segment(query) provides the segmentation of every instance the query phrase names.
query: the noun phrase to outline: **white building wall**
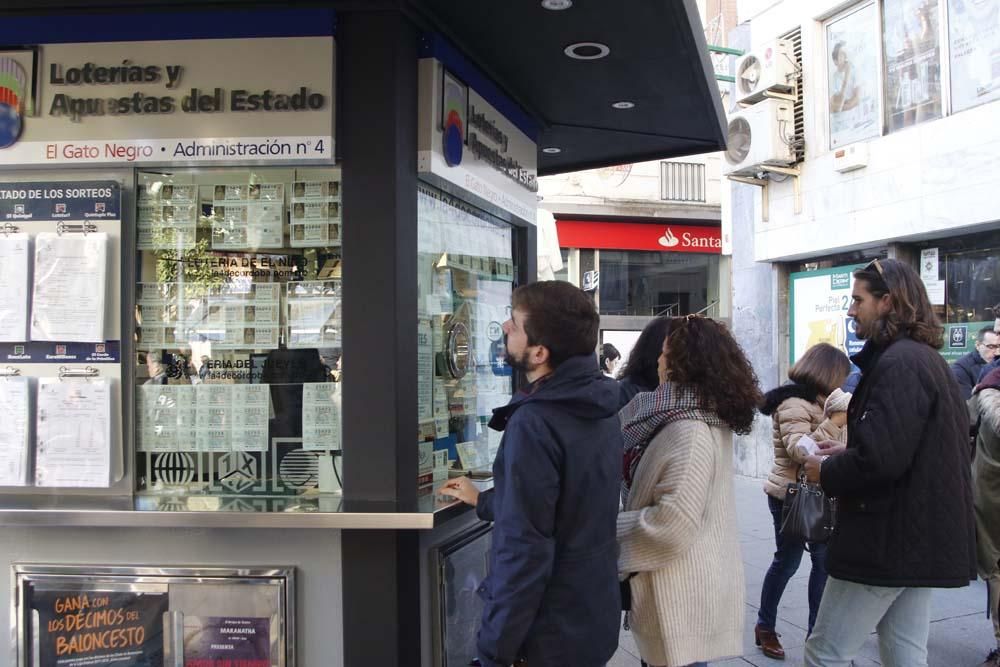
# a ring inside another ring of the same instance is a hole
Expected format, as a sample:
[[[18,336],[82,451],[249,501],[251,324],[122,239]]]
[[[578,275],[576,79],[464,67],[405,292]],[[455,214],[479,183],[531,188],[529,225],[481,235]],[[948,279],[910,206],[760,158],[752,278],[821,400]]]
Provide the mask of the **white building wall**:
[[[1000,219],[1000,199],[995,195],[1000,179],[995,157],[1000,154],[1000,102],[989,103],[866,141],[870,157],[866,168],[841,174],[834,170],[834,152],[829,148],[827,70],[823,20],[857,4],[824,0],[768,2],[759,0],[745,0],[739,4],[740,20],[751,20],[751,43],[755,46],[802,26],[806,161],[800,165],[800,212],[796,212],[793,181],[769,184],[769,221],[763,223],[760,192],[756,194],[753,215],[755,260],[764,261],[798,259],[898,241],[950,235],[978,225],[991,226]]]
[[[564,216],[579,215],[627,217],[674,218],[697,220],[718,220],[720,215],[721,155],[717,153],[688,157],[668,161],[704,164],[706,177],[706,202],[669,201],[661,199],[661,161],[652,161],[607,168],[589,170],[539,178],[539,193],[544,198],[540,206]]]

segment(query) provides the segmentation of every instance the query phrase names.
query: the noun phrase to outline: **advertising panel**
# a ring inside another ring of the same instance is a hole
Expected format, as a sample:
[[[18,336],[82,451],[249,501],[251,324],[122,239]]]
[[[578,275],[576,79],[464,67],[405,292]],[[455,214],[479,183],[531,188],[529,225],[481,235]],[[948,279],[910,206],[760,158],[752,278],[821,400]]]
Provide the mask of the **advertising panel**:
[[[849,355],[859,352],[864,343],[856,337],[853,318],[846,316],[851,304],[851,293],[853,286],[853,272],[862,265],[851,265],[813,271],[794,273],[790,275],[791,292],[790,296],[791,310],[790,325],[791,331],[790,360],[793,364],[812,346],[819,343],[827,343],[839,348]]]
[[[73,586],[32,590],[29,607],[37,619],[38,659],[36,663],[42,667],[82,667],[96,665],[108,667],[161,667],[164,663],[164,644],[163,617],[168,607],[166,587],[147,587],[129,591],[115,591],[99,586]]]
[[[949,20],[948,24],[952,107],[953,111],[959,111],[1000,98],[1000,4],[992,0],[948,0]]]
[[[877,47],[877,35],[878,17],[876,4],[870,4],[827,24],[826,31],[829,107],[830,113],[830,147],[834,148],[880,134],[878,94],[879,69]]]
[[[493,105],[471,85],[462,80],[439,61],[431,57],[419,60],[420,107],[418,119],[418,171],[457,187],[469,195],[467,199],[488,209],[498,209],[534,224],[537,201],[537,147],[534,139]]]
[[[885,90],[888,127],[890,132],[942,116],[941,93],[941,59],[939,34],[940,16],[938,0],[898,0],[883,4],[883,45],[886,80]]]
[[[17,664],[45,667],[281,667],[295,664],[295,577],[293,568],[192,568],[14,564]]]

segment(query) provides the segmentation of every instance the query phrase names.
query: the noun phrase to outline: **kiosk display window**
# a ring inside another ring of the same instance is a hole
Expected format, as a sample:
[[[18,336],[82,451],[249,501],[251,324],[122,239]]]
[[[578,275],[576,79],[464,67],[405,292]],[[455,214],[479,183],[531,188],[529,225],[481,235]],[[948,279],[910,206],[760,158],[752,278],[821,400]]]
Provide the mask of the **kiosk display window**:
[[[473,476],[488,476],[502,435],[486,427],[494,409],[509,402],[513,387],[511,367],[506,363],[502,325],[509,316],[510,300],[516,273],[513,250],[514,228],[473,206],[425,185],[418,192],[418,407],[419,487],[424,494],[448,477],[448,470],[458,468]]]
[[[136,490],[143,496],[295,497],[340,492],[341,266],[340,168],[175,170],[171,173],[138,172],[136,188],[135,389]]]

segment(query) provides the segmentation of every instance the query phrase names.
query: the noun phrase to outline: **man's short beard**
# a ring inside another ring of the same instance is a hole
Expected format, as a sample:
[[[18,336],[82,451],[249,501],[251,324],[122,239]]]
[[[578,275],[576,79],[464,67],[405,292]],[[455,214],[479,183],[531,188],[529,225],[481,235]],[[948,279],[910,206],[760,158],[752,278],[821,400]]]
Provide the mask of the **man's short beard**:
[[[526,351],[522,352],[520,357],[516,357],[510,353],[510,351],[505,348],[505,362],[514,369],[529,373],[537,367],[528,361],[528,352]]]
[[[507,337],[505,335],[503,340],[505,353],[504,357],[505,363],[512,368],[526,373],[534,371],[538,366],[534,364],[531,364],[528,360],[528,350],[523,351],[519,357],[514,356],[510,351],[508,345]]]

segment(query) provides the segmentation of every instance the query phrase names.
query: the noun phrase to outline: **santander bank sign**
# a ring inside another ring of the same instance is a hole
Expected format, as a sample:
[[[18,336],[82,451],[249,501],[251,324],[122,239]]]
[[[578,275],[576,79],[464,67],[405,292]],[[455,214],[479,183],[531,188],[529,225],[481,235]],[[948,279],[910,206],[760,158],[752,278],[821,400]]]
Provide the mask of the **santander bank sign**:
[[[721,254],[721,230],[719,226],[698,226],[666,224],[656,222],[640,223],[606,221],[557,219],[557,228],[560,247],[585,248],[716,254]]]

